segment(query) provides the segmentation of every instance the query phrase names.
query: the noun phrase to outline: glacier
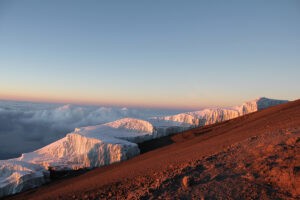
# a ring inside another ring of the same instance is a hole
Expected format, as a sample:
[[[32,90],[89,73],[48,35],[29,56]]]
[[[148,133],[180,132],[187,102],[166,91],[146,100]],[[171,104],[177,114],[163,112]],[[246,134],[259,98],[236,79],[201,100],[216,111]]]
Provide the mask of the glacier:
[[[58,171],[63,170],[73,170],[85,168],[91,168],[98,167],[130,159],[140,153],[137,143],[157,137],[155,128],[148,122],[143,120],[131,118],[126,118],[100,125],[77,128],[72,132],[68,134],[63,138],[35,151],[28,153],[24,153],[18,158],[0,161],[0,197],[12,194],[43,184],[49,180],[47,173],[49,169]]]
[[[49,171],[45,170],[42,166],[26,162],[14,160],[1,160],[0,163],[0,198],[9,195],[13,194],[32,188],[37,187],[47,182],[49,175]]]
[[[287,100],[278,100],[263,97],[246,102],[241,105],[228,108],[210,108],[192,112],[181,113],[176,115],[167,116],[159,117],[153,117],[152,120],[161,123],[168,123],[170,124],[175,122],[182,126],[187,126],[194,127],[208,125],[221,122],[232,119],[237,117],[264,109],[269,107],[288,102]]]
[[[137,143],[157,137],[154,127],[148,122],[143,120],[131,118],[124,118],[113,122],[100,125],[77,128],[71,133],[68,134],[63,138],[31,153],[21,154],[23,155],[16,160],[42,165],[46,168],[50,168],[56,170],[65,170],[98,167],[126,160],[139,154],[140,152]]]
[[[276,105],[287,102],[283,100],[278,100],[263,98],[258,99],[241,104],[243,105],[227,108],[211,108],[198,111],[182,113],[175,115],[160,117],[152,117],[144,120],[133,118],[125,118],[103,124],[91,126],[76,128],[73,132],[69,133],[63,138],[35,151],[23,154],[18,158],[0,161],[0,197],[12,194],[41,185],[49,180],[49,169],[54,170],[73,170],[85,168],[93,168],[127,160],[135,156],[139,155],[140,151],[138,147],[138,143],[180,132],[191,128],[220,122],[231,119],[260,110]]]

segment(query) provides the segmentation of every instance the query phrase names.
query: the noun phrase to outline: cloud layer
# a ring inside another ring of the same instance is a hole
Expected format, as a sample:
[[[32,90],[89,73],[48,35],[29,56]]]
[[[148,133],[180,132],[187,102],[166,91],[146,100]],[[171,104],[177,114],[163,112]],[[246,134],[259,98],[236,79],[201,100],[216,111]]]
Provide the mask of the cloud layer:
[[[16,102],[0,101],[0,159],[5,159],[19,156],[21,153],[33,151],[63,137],[68,133],[74,130],[74,128],[79,127],[100,124],[116,120],[125,117],[145,118],[161,114],[157,111],[146,109],[133,109],[110,107],[79,106],[71,105],[44,104],[32,103],[24,103]],[[163,113],[168,114],[168,111]]]

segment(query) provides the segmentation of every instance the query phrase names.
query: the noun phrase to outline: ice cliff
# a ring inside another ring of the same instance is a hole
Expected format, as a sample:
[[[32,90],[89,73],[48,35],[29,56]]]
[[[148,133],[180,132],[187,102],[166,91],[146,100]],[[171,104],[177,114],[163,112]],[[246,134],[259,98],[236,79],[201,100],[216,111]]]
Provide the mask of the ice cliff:
[[[152,119],[160,122],[161,123],[177,123],[180,125],[193,127],[207,125],[216,123],[228,120],[247,114],[254,112],[273,106],[287,102],[288,101],[282,100],[278,100],[270,99],[262,97],[254,100],[243,103],[242,105],[228,108],[215,108],[205,109],[198,111],[183,113],[175,115],[169,116],[160,117],[156,117]]]
[[[37,187],[45,183],[49,176],[49,172],[42,167],[42,166],[29,163],[21,161],[13,160],[1,160],[0,163],[0,198],[4,196],[13,194],[32,188]]]
[[[139,154],[139,149],[137,143],[157,137],[155,129],[149,122],[142,120],[130,118],[126,118],[100,125],[77,128],[73,132],[68,134],[63,138],[31,153],[26,153],[16,160],[28,162],[41,165],[46,168],[50,167],[57,170],[88,168],[97,167],[110,164],[128,159]]]

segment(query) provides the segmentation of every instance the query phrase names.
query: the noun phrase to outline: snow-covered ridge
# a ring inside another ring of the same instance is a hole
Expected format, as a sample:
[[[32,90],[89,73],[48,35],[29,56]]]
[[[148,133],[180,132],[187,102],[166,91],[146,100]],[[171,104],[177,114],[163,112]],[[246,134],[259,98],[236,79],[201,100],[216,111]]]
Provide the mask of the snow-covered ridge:
[[[228,120],[247,114],[261,110],[269,107],[288,102],[289,101],[283,100],[278,100],[270,99],[264,97],[243,103],[242,105],[229,108],[219,108],[205,109],[198,111],[183,113],[175,115],[162,117],[157,117],[153,118],[163,123],[164,121],[169,123],[174,122],[180,123],[186,125],[195,126],[199,126],[212,124]]]
[[[122,129],[134,132],[135,131],[141,133],[139,132],[143,132],[152,133],[154,128],[153,128],[152,124],[151,124],[147,121],[138,119],[128,118],[123,118],[123,119],[112,122],[105,124],[105,126],[110,127],[117,129]]]
[[[101,125],[84,127],[75,129],[74,133],[91,138],[102,138],[100,139],[109,138],[115,138],[133,142],[138,143],[147,140],[155,138],[157,133],[154,127],[150,122],[143,120],[131,118],[124,118],[119,120]]]
[[[44,183],[48,180],[48,169],[63,170],[98,167],[126,160],[132,158],[140,153],[137,143],[142,142],[189,129],[189,128],[199,126],[220,122],[263,109],[268,107],[287,102],[287,101],[260,98],[253,101],[247,102],[239,106],[227,108],[204,109],[199,111],[183,113],[175,115],[162,117],[155,117],[145,120],[130,118],[125,118],[104,124],[77,128],[63,138],[35,151],[28,153],[24,153],[21,157],[13,159],[0,161],[0,197],[22,191],[26,189],[38,186]]]

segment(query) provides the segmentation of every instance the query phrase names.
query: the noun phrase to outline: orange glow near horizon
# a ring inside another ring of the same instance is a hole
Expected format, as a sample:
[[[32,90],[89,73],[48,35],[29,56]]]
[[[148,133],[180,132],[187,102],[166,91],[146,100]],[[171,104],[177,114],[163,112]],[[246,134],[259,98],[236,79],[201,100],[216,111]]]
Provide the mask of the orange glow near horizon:
[[[112,98],[86,97],[66,97],[58,95],[48,95],[44,94],[38,95],[19,94],[8,93],[6,94],[0,94],[0,99],[5,100],[26,101],[33,102],[54,103],[58,103],[92,105],[112,106],[137,107],[149,108],[182,109],[186,109],[190,110],[202,108],[208,106],[225,106],[223,105],[209,105],[207,102],[205,105],[204,101],[193,102],[193,101],[185,98],[174,100],[171,98],[166,97],[161,99],[152,99],[146,100],[142,98],[135,100],[131,98],[118,97]],[[116,100],[114,99],[123,99],[121,100]]]

